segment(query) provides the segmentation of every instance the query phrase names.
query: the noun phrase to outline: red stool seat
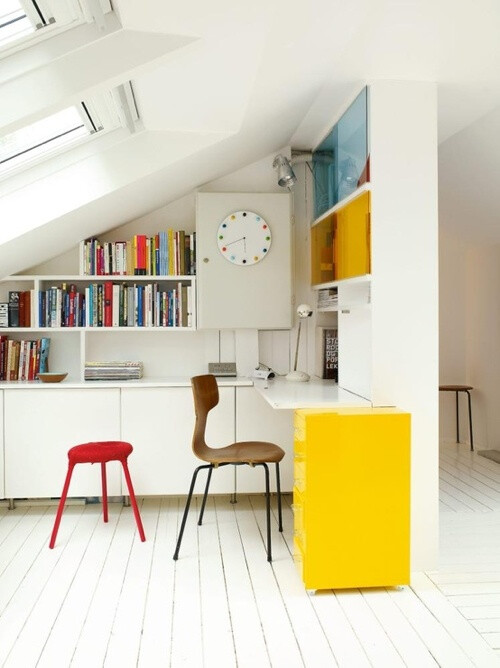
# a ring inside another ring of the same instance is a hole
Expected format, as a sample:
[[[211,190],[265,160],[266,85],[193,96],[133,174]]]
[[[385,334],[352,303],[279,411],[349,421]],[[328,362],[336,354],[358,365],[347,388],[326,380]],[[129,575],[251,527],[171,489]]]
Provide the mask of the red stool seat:
[[[127,459],[134,449],[130,443],[121,441],[103,441],[85,443],[72,447],[68,452],[68,469],[49,545],[50,549],[54,547],[66,500],[73,469],[76,464],[89,463],[101,463],[101,469],[103,512],[104,523],[108,521],[106,463],[113,461],[119,461],[122,466],[129,493],[130,500],[141,541],[145,542],[145,535],[128,467]]]
[[[75,446],[68,451],[68,459],[70,463],[100,463],[112,461],[121,461],[129,456],[134,449],[130,443],[119,441],[104,441],[102,442],[91,442]]]

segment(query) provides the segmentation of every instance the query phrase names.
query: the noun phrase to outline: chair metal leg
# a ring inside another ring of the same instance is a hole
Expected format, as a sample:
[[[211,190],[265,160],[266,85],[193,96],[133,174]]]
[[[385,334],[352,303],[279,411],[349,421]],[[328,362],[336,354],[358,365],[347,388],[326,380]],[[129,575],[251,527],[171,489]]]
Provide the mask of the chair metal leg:
[[[178,559],[179,552],[183,535],[188,513],[194,488],[197,476],[200,470],[214,467],[210,464],[197,467],[194,472],[192,478],[184,512],[182,520],[175,551],[173,557],[174,561]]]
[[[470,440],[470,450],[472,451],[474,450],[473,439],[472,416],[471,411],[471,398],[470,391],[466,391],[468,398],[468,404],[469,418]]]
[[[126,459],[121,461],[127,486],[129,491],[130,501],[141,541],[143,542],[146,540],[142,522],[136,500],[135,494],[132,483]]]
[[[106,462],[101,462],[101,468],[102,490],[102,494],[103,516],[103,520],[106,524],[108,521],[108,508],[107,489],[106,466]]]
[[[265,472],[266,496],[266,513],[267,535],[267,559],[270,563],[272,561],[271,540],[270,515],[270,494],[269,473],[269,469],[267,463],[254,464],[257,465],[263,465]]]
[[[459,430],[459,395],[457,390],[456,393],[456,427],[457,443],[460,443]]]
[[[280,473],[279,462],[276,462],[276,474],[277,490],[278,512],[278,527],[280,532],[284,531],[283,530],[282,519],[282,501],[281,497],[280,478]]]
[[[55,521],[49,545],[49,549],[53,549],[55,544],[58,531],[68,492],[74,465],[69,465],[61,497],[59,503]]]
[[[213,469],[212,465],[209,469],[202,503],[198,524],[201,527],[205,508],[208,493]]]

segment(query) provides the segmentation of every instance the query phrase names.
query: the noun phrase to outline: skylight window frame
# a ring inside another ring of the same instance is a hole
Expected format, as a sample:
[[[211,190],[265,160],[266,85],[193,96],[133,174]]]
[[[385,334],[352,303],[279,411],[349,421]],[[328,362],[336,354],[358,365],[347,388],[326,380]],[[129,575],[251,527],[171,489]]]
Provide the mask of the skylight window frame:
[[[113,11],[109,0],[19,0],[26,14],[34,25],[34,31],[18,39],[5,42],[0,41],[0,59],[7,57],[73,28],[95,21],[101,25],[104,14]],[[39,5],[45,25],[41,25],[37,28],[35,23],[40,16],[32,3]],[[94,3],[100,6],[100,11],[95,7]]]
[[[63,154],[75,151],[84,144],[90,143],[93,139],[100,138],[115,131],[124,130],[131,133],[135,131],[135,125],[139,119],[136,106],[130,111],[134,121],[134,128],[124,118],[123,110],[118,103],[118,93],[116,88],[89,97],[71,106],[76,108],[89,134],[76,138],[72,141],[56,146],[32,158],[17,164],[0,172],[0,182],[4,182],[13,177],[19,177],[24,173],[29,174],[30,169],[52,161]],[[127,82],[118,87],[126,89],[128,96],[133,96],[131,82]],[[49,114],[47,118],[57,113]]]

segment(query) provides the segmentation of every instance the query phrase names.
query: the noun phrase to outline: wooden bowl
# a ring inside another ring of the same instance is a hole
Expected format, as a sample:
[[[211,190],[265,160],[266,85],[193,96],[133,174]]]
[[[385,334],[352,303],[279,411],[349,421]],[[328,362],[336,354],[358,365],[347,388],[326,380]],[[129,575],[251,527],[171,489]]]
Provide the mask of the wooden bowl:
[[[37,376],[42,382],[49,383],[55,383],[60,382],[66,378],[68,372],[59,373],[61,372],[46,372],[37,374]]]

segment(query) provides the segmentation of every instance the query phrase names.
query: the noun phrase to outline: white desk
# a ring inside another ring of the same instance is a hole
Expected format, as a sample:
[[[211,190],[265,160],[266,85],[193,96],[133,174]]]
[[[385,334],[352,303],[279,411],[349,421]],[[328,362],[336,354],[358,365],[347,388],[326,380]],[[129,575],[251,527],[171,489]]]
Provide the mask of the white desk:
[[[370,401],[341,388],[337,384],[317,378],[312,378],[307,382],[299,382],[287,381],[284,377],[268,380],[253,379],[255,389],[274,409],[319,408],[356,407],[362,406],[369,407],[373,406]]]

